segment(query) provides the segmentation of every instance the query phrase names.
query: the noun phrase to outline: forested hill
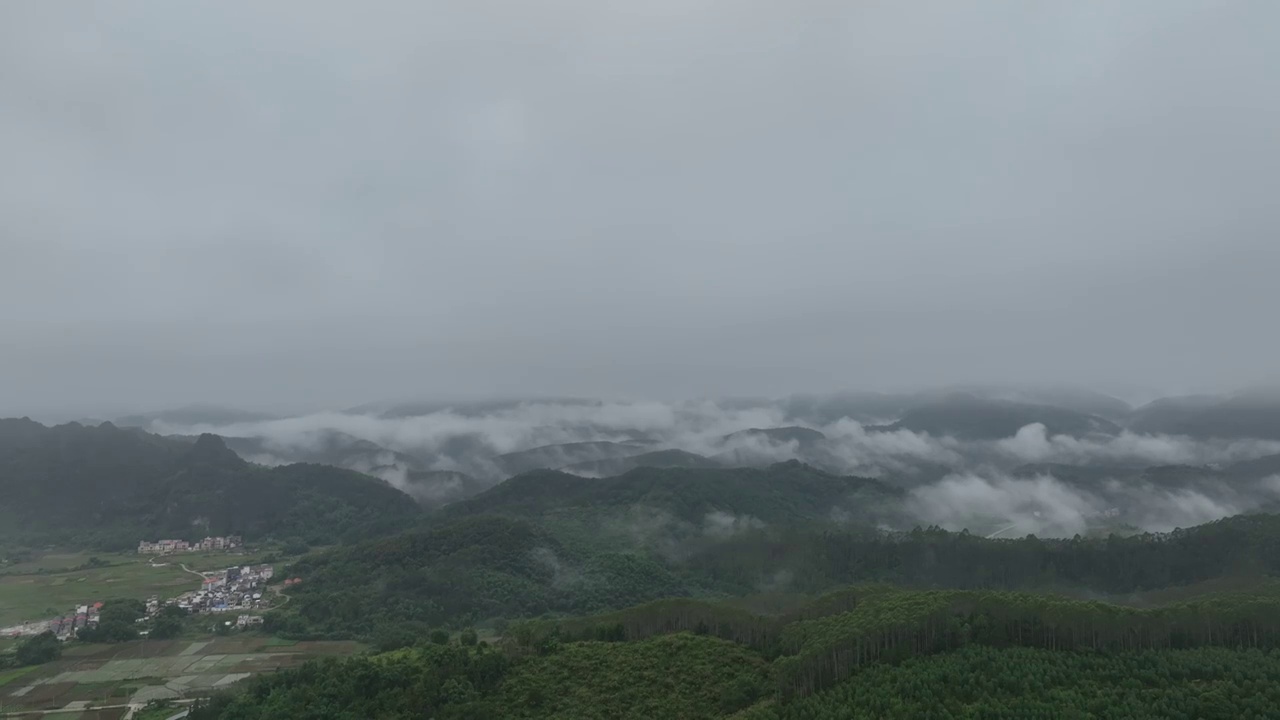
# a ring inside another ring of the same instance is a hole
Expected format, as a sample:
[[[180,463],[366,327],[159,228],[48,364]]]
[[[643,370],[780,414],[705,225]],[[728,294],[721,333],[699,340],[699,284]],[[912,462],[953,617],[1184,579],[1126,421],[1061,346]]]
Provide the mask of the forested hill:
[[[103,547],[129,548],[141,538],[163,536],[187,537],[197,534],[239,534],[252,538],[268,536],[328,543],[356,529],[394,526],[417,514],[415,503],[382,480],[328,466],[300,465],[264,468],[244,462],[215,435],[203,435],[193,443],[171,440],[131,428],[120,428],[108,423],[90,427],[74,423],[49,428],[22,418],[0,421],[0,536],[20,541],[82,543]]]
[[[542,615],[602,612],[658,598],[797,595],[815,595],[852,583],[885,582],[920,588],[1041,590],[1143,603],[1147,593],[1156,590],[1173,597],[1203,584],[1250,585],[1280,574],[1280,515],[1239,516],[1164,535],[1078,539],[991,539],[933,528],[901,533],[826,525],[784,528],[742,524],[725,533],[712,533],[707,526],[656,522],[652,516],[628,516],[593,533],[566,532],[553,523],[545,527],[523,519],[481,515],[305,557],[290,571],[308,578],[284,612],[269,617],[270,628],[298,637],[373,638],[416,621],[436,627]]]
[[[390,638],[391,652],[323,662],[254,679],[245,687],[194,705],[191,720],[242,720],[335,717],[527,719],[558,718],[800,720],[851,718],[984,718],[1240,719],[1271,718],[1280,699],[1280,599],[1272,589],[1142,609],[1035,594],[982,591],[904,591],[883,586],[845,588],[780,615],[757,615],[728,603],[679,600],[649,603],[607,615],[516,623],[492,644],[466,629],[452,642],[447,632],[432,633],[432,639]]]
[[[476,496],[445,508],[450,517],[489,513],[535,518],[572,512],[607,514],[639,508],[667,513],[686,522],[703,523],[709,514],[725,514],[741,518],[751,518],[766,524],[829,520],[834,509],[849,508],[843,512],[874,512],[881,502],[901,496],[901,491],[874,479],[834,475],[793,460],[763,468],[673,468],[639,467],[617,476],[593,479],[556,471],[535,471],[516,476]]]

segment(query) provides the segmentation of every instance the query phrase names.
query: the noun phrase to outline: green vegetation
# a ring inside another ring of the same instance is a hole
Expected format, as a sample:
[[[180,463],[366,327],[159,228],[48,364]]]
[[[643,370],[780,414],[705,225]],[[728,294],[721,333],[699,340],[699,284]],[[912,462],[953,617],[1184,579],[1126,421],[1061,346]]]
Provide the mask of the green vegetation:
[[[103,555],[103,559],[112,562],[109,566],[90,569],[0,576],[0,628],[27,621],[42,620],[64,614],[77,605],[87,604],[113,597],[144,599],[152,595],[170,597],[199,587],[199,579],[174,564],[161,567],[151,567],[145,558],[134,556],[113,556]]]
[[[372,637],[378,627],[414,621],[460,628],[498,618],[593,614],[662,598],[748,596],[769,588],[814,596],[848,584],[875,582],[930,588],[1087,591],[1137,603],[1160,587],[1166,599],[1177,599],[1175,589],[1231,575],[1242,579],[1280,573],[1280,516],[1262,515],[1236,517],[1169,534],[1103,538],[991,540],[934,528],[898,533],[827,526],[799,530],[745,529],[727,538],[691,535],[675,546],[655,544],[619,552],[606,542],[592,546],[589,537],[545,530],[529,521],[489,516],[468,517],[430,528],[304,557],[289,572],[306,578],[283,609],[269,616],[268,628],[292,637]]]
[[[268,614],[267,630],[293,637],[375,637],[382,626],[399,626],[410,620],[434,626],[449,623],[464,626],[486,618],[531,616],[549,612],[591,612],[631,605],[659,597],[684,593],[669,571],[653,559],[637,554],[600,553],[591,554],[567,548],[546,532],[526,522],[498,517],[476,517],[304,558],[289,569],[289,574],[303,577],[304,583],[290,593],[291,601],[282,611]]]
[[[55,660],[61,655],[61,643],[53,633],[47,631],[26,639],[17,646],[14,656],[18,666],[38,665]]]
[[[218,698],[193,714],[194,718],[414,717],[607,718],[709,718],[735,716],[741,720],[907,717],[1128,717],[1264,718],[1280,699],[1280,595],[1231,594],[1161,608],[1143,609],[1044,595],[982,591],[906,591],[882,585],[837,591],[782,616],[757,616],[727,604],[695,600],[667,600],[601,616],[515,624],[499,649],[440,639],[408,650],[310,666],[257,681],[246,693]]]
[[[183,707],[174,704],[169,701],[155,701],[140,710],[132,716],[131,720],[165,720],[180,711]]]
[[[681,634],[622,644],[594,642],[575,643],[517,664],[502,683],[500,701],[508,718],[587,717],[644,719],[670,717],[703,718],[717,717],[747,707],[771,692],[766,661],[746,648],[720,639]]]
[[[91,428],[74,423],[50,428],[26,419],[0,420],[0,496],[6,499],[0,515],[0,541],[114,549],[134,548],[139,539],[174,536],[239,534],[253,540],[271,537],[322,545],[348,538],[358,539],[403,528],[422,512],[402,493],[378,479],[327,466],[301,465],[265,468],[245,463],[216,436],[204,435],[192,443],[152,435],[136,429],[119,428],[108,423]]]
[[[528,518],[546,518],[586,512],[597,518],[623,519],[635,507],[662,514],[677,522],[691,524],[694,531],[701,532],[710,512],[750,518],[766,524],[827,521],[834,506],[846,506],[849,515],[899,495],[898,490],[872,479],[833,475],[792,460],[765,468],[673,468],[641,467],[615,477],[593,479],[550,470],[535,471],[516,476],[468,500],[446,507],[443,512],[451,517],[488,513]]]
[[[7,685],[39,669],[36,665],[28,665],[6,670],[0,668],[0,687]]]
[[[313,662],[301,669],[258,678],[239,695],[219,697],[192,712],[193,720],[216,718],[401,718],[418,717],[482,719],[489,718],[611,718],[645,720],[664,717],[713,718],[744,708],[769,692],[766,662],[748,649],[711,638],[679,634],[626,645],[583,643],[562,647],[547,655],[515,660],[483,643],[473,647],[433,644],[367,657]]]
[[[994,648],[974,646],[946,654],[871,667],[825,692],[788,703],[772,702],[734,716],[738,720],[832,720],[852,718],[914,720],[918,718],[1034,718],[1142,720],[1262,720],[1273,717],[1280,704],[1280,652],[1213,648],[1114,653],[1061,652],[1024,648]]]
[[[713,467],[637,467],[618,477],[588,479],[554,471],[532,471],[429,515],[387,485],[356,473],[309,465],[267,469],[243,463],[214,436],[179,442],[110,426],[46,428],[26,421],[0,422],[0,496],[16,498],[0,512],[6,559],[0,570],[0,624],[52,616],[76,605],[109,598],[98,623],[55,660],[58,643],[45,635],[17,645],[4,662],[44,662],[69,678],[95,698],[123,692],[121,682],[199,676],[204,692],[257,672],[245,686],[203,702],[192,718],[701,718],[820,720],[829,717],[1127,717],[1263,717],[1280,699],[1280,515],[1240,516],[1172,533],[1061,539],[992,539],[930,527],[904,532],[880,530],[876,522],[901,504],[902,491],[875,480],[834,475],[794,461],[756,470]],[[174,607],[143,625],[140,599],[152,594],[171,597],[199,582],[181,566],[215,568],[288,557],[286,603],[268,614],[262,637],[201,617],[201,642],[175,642],[197,624]],[[107,547],[192,529],[268,538],[254,554],[177,556],[153,567],[143,558],[98,551],[58,556],[31,551],[35,540],[75,539],[81,547]],[[1113,428],[1081,413],[1047,416],[1037,406],[986,403],[973,427],[1022,423],[1026,412],[1108,433]],[[377,652],[260,675],[311,653],[317,639],[361,639]],[[915,423],[951,423],[954,398],[903,419]],[[816,444],[822,436],[803,427],[745,431]],[[1144,470],[1140,480],[1157,486],[1186,472],[1183,468]],[[24,702],[65,704],[73,694],[59,686]],[[177,693],[154,682],[143,701]],[[156,656],[131,638],[147,628]]]
[[[413,649],[344,660],[328,659],[308,662],[302,669],[255,678],[240,696],[223,695],[196,706],[189,717],[193,720],[222,717],[249,720],[285,718],[325,718],[329,720],[365,720],[369,718],[431,717],[440,719],[479,720],[504,718],[492,698],[509,662],[504,655],[481,648],[473,649],[458,646],[428,645]]]
[[[21,668],[19,673],[0,670],[0,714],[12,711],[31,713],[62,708],[73,702],[86,701],[96,705],[138,704],[206,695],[248,675],[268,673],[283,667],[299,667],[309,658],[356,654],[364,649],[354,643],[301,643],[281,650],[267,647],[265,638],[249,634],[239,634],[233,637],[213,639],[207,636],[195,641],[136,641],[107,645],[74,642],[67,644],[62,658],[36,666]],[[178,711],[172,709],[160,717],[166,718]],[[120,718],[122,711],[108,716]]]
[[[139,636],[136,621],[145,616],[145,605],[141,601],[132,599],[114,599],[105,602],[101,609],[98,624],[78,631],[77,640],[93,643],[118,643],[133,640]]]
[[[14,549],[5,553],[0,563],[0,575],[20,575],[93,569],[107,566],[120,562],[121,557],[116,555],[90,552],[62,553],[42,553],[27,549]]]
[[[159,640],[175,638],[182,634],[188,614],[185,610],[173,605],[162,608],[152,621],[149,633],[149,638]]]

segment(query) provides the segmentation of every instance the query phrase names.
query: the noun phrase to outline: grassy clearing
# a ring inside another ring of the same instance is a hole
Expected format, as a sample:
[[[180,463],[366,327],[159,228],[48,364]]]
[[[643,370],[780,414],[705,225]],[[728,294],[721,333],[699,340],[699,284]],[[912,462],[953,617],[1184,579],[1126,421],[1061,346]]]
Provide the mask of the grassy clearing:
[[[205,552],[184,553],[156,558],[157,563],[185,564],[189,568],[198,572],[204,572],[220,570],[235,566],[254,565],[261,564],[266,556],[272,554],[270,550],[263,550],[247,553]]]
[[[75,606],[115,598],[145,598],[155,594],[167,598],[198,587],[199,580],[177,566],[150,567],[145,558],[133,557],[130,561],[111,567],[37,574],[0,576],[0,628],[28,621],[43,620],[66,612]]]
[[[2,671],[0,671],[0,688],[13,682],[19,678],[23,677],[41,667],[37,666],[28,666]]]
[[[298,641],[276,637],[270,637],[261,645],[266,648],[279,647],[290,647],[296,645]]]
[[[85,551],[83,552],[54,552],[41,554],[26,562],[0,565],[0,572],[8,574],[27,574],[42,571],[54,572],[84,565],[88,563],[91,557],[95,557],[104,562],[113,563],[131,559],[116,553],[93,553]]]

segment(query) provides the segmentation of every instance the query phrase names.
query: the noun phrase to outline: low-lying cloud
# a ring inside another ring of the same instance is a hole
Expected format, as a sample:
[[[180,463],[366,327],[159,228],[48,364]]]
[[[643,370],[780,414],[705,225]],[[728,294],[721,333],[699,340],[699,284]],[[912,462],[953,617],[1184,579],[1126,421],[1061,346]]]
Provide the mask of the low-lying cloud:
[[[1267,478],[1241,488],[1219,483],[1165,487],[1133,478],[1101,480],[1095,487],[1086,487],[1045,474],[1027,478],[996,474],[960,473],[911,491],[904,506],[907,515],[925,523],[956,531],[967,529],[995,537],[1016,537],[1031,534],[1049,537],[1068,537],[1095,531],[1108,532],[1128,527],[1155,532],[1166,532],[1181,527],[1189,527],[1258,509],[1266,504],[1280,501],[1280,477]]]
[[[1022,428],[1011,438],[996,441],[995,446],[998,451],[1014,459],[1029,463],[1045,462],[1081,465],[1104,462],[1138,463],[1150,465],[1191,465],[1229,463],[1280,453],[1280,442],[1263,440],[1232,440],[1206,441],[1167,435],[1141,435],[1125,431],[1114,437],[1103,439],[1079,438],[1062,434],[1050,436],[1043,424],[1033,423]]]
[[[1071,536],[1109,523],[1153,530],[1187,526],[1246,511],[1276,500],[1280,490],[1265,483],[1243,489],[1216,479],[1211,467],[1280,453],[1280,442],[1260,440],[1204,440],[1124,431],[1116,435],[1080,437],[1052,433],[1035,422],[1000,440],[965,440],[902,429],[867,426],[845,417],[823,425],[789,415],[780,402],[566,402],[538,401],[482,408],[446,409],[404,417],[376,413],[332,412],[221,425],[178,425],[157,423],[148,429],[165,434],[215,433],[244,441],[246,459],[268,465],[299,461],[328,462],[378,476],[431,505],[452,501],[507,478],[515,466],[532,462],[557,467],[582,463],[572,471],[591,476],[613,461],[626,468],[628,456],[673,448],[702,456],[706,465],[755,466],[796,459],[834,473],[877,477],[908,491],[899,513],[889,513],[900,521],[1002,533]],[[712,538],[756,528],[758,520],[713,512],[697,527],[682,527],[680,532]],[[1168,465],[1201,466],[1171,485],[1142,480],[1142,468]],[[634,524],[639,535],[671,534],[671,518],[636,516]],[[1085,481],[1057,468],[1063,466],[1116,473]],[[600,446],[550,447],[514,461],[505,454],[546,446],[596,442]],[[771,432],[740,432],[749,429],[775,429]]]

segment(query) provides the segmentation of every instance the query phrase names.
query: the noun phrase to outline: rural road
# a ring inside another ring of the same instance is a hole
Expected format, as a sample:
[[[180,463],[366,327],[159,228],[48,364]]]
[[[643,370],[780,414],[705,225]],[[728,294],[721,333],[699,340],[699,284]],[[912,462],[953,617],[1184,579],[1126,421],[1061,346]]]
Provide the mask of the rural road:
[[[268,588],[279,597],[284,599],[277,605],[273,607],[277,608],[282,607],[288,603],[291,598],[282,592],[282,586],[278,585],[270,586]]]
[[[198,572],[191,569],[183,563],[179,562],[180,567],[187,572],[205,579],[207,576],[203,573]],[[148,563],[153,567],[164,567],[169,565],[169,563],[157,563],[156,561],[159,556],[151,557]]]
[[[86,708],[60,708],[44,710],[26,710],[15,712],[0,712],[0,718],[28,718],[40,715],[56,715],[74,713],[78,715],[88,711],[127,708],[127,712],[122,716],[121,720],[129,720],[140,710],[146,708],[144,703],[130,703],[128,704],[100,705],[93,705]],[[184,709],[170,716],[165,720],[178,720],[189,714],[189,709]],[[195,699],[184,699],[172,701],[176,703],[192,703]]]
[[[52,715],[74,713],[78,716],[86,711],[86,710],[129,708],[129,711],[122,719],[130,717],[135,712],[135,708],[140,708],[144,706],[140,705],[127,704],[118,704],[114,705],[102,705],[89,708],[78,707],[72,708],[62,708],[43,710],[25,710],[11,713],[7,712],[0,715],[0,717],[13,717],[17,718],[26,717],[31,717],[37,715]]]

